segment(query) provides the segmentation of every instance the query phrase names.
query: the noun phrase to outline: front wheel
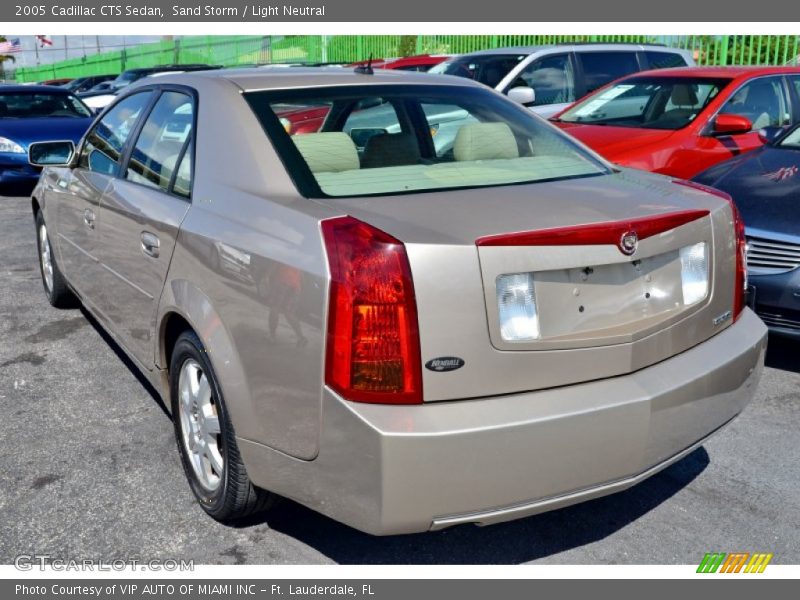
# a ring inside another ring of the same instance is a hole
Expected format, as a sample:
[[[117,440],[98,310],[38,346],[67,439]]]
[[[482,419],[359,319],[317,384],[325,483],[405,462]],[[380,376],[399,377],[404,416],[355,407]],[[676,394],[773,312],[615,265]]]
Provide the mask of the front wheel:
[[[195,333],[188,330],[179,336],[172,355],[169,374],[172,411],[176,438],[184,470],[193,492],[203,509],[214,518],[221,521],[233,521],[264,510],[274,502],[274,495],[255,487],[250,480],[241,460],[232,424],[219,386],[205,348]]]
[[[50,241],[48,230],[41,210],[36,213],[35,220],[36,224],[39,264],[44,290],[51,305],[58,308],[76,307],[77,302],[75,297],[69,288],[58,266]]]

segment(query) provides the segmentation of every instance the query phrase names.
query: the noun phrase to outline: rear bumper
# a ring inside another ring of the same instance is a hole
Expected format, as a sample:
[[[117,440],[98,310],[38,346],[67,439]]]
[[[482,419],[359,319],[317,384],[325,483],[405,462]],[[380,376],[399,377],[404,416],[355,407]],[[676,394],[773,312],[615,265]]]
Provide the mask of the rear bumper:
[[[256,484],[296,500],[349,525],[374,534],[412,533],[468,522],[495,523],[545,511],[622,490],[637,483],[685,455],[741,411],[753,395],[763,367],[767,329],[748,308],[736,323],[702,344],[668,360],[625,376],[565,387],[500,397],[414,406],[380,406],[346,402],[330,392],[325,392],[319,455],[314,461],[299,461],[256,443],[240,439],[240,447],[248,472]]]

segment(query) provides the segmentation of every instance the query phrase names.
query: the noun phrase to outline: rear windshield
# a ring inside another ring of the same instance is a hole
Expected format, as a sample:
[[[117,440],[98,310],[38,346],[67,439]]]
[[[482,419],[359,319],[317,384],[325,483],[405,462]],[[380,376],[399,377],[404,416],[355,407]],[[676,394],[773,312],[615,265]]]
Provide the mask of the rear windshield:
[[[578,123],[667,130],[677,130],[690,124],[730,81],[726,79],[675,77],[631,77],[606,87],[578,102],[562,114],[557,120]]]
[[[606,174],[607,168],[566,136],[521,107],[488,90],[449,86],[367,86],[252,92],[245,95],[302,194],[311,197],[339,197],[392,194],[515,184]]]
[[[491,54],[487,55],[458,57],[439,64],[431,68],[429,72],[463,77],[471,79],[495,88],[507,74],[522,60],[526,58],[526,54]]]
[[[59,94],[37,93],[18,92],[14,93],[0,93],[0,118],[43,118],[52,117],[83,118],[92,116],[90,110],[79,100],[71,94]]]

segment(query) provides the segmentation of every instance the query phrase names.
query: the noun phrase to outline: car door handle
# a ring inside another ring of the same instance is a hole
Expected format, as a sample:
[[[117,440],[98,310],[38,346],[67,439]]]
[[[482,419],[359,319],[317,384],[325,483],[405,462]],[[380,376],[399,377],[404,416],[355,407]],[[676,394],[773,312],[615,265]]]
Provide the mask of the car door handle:
[[[156,258],[159,256],[160,248],[160,241],[158,237],[150,232],[144,231],[141,235],[141,239],[142,251],[147,255]]]
[[[87,226],[94,229],[95,225],[95,218],[96,220],[95,214],[92,210],[87,208],[84,212],[84,221]]]

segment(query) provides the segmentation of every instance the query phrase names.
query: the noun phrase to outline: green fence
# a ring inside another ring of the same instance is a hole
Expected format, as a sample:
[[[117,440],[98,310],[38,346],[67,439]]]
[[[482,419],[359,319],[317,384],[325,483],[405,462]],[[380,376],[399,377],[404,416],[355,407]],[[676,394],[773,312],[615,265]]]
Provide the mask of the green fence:
[[[332,36],[191,36],[132,47],[121,51],[107,52],[36,67],[16,69],[16,80],[20,82],[40,81],[46,79],[117,73],[126,69],[168,64],[207,63],[227,66],[295,62],[352,62],[373,56],[377,58],[403,56],[426,53],[439,54],[454,54],[486,49],[520,45],[548,45],[572,42],[599,42],[654,43],[691,50],[697,63],[708,65],[729,65],[733,64],[766,65],[797,64],[800,51],[800,36],[691,36],[607,35],[585,36],[551,35],[469,35],[382,36],[336,35]]]

